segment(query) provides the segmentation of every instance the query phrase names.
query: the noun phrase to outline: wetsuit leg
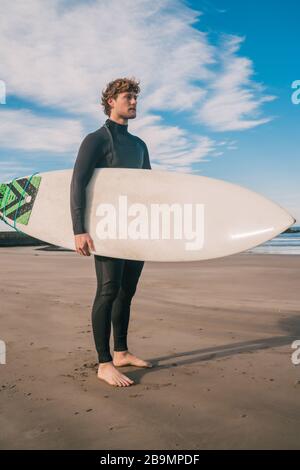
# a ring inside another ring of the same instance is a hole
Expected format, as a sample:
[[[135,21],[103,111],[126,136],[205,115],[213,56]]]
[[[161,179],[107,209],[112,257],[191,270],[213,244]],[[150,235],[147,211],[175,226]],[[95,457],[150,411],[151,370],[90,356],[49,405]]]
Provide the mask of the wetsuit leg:
[[[139,278],[143,269],[144,261],[129,260],[125,260],[121,284],[117,297],[114,302],[112,312],[112,317],[114,340],[114,351],[124,351],[128,349],[127,344],[127,336],[130,313],[131,302],[136,290]]]
[[[94,255],[95,266],[97,278],[97,290],[92,309],[92,322],[93,332],[96,348],[98,355],[99,362],[109,362],[113,359],[110,353],[111,316],[113,303],[117,296],[121,286],[123,270],[125,263],[123,259]]]

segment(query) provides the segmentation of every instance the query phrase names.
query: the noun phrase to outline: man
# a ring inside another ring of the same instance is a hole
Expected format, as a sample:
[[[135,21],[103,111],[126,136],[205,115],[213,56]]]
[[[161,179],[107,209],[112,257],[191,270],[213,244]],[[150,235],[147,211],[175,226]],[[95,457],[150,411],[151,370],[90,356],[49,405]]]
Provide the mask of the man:
[[[84,226],[85,190],[95,168],[106,167],[137,168],[151,169],[147,147],[144,141],[128,132],[128,120],[136,117],[137,96],[140,91],[139,84],[134,79],[120,78],[109,83],[102,93],[102,103],[105,114],[109,116],[104,126],[86,136],[82,141],[75,164],[71,185],[70,203],[76,250],[80,255],[90,256],[90,250],[95,251],[93,241]],[[117,370],[116,366],[132,365],[143,367],[152,367],[151,363],[143,360],[130,353],[127,346],[127,333],[130,314],[130,306],[145,261],[138,261],[94,255],[95,266],[97,278],[97,290],[92,310],[92,322],[94,338],[99,362],[98,377],[113,386],[129,386],[135,382]],[[111,331],[111,322],[113,323],[114,345],[114,357],[110,355],[109,343]]]

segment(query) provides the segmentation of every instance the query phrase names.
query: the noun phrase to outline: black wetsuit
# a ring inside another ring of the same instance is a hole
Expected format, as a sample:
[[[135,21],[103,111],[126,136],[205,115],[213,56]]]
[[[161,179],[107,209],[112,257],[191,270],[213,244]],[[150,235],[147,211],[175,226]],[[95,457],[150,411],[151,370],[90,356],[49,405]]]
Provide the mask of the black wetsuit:
[[[134,295],[140,275],[145,261],[138,261],[95,255],[94,259],[97,278],[97,289],[92,310],[92,322],[94,338],[99,362],[107,362],[112,361],[109,344],[111,331],[111,322],[113,323],[114,345],[114,351],[127,351],[127,335],[130,313],[131,300]],[[74,167],[71,185],[70,198],[70,204],[74,235],[77,234],[86,233],[84,221],[85,215],[85,190],[95,168],[111,167],[126,168],[136,168],[151,169],[147,147],[144,141],[128,132],[128,125],[119,124],[107,118],[105,123],[110,133],[103,127],[87,135],[82,141]]]

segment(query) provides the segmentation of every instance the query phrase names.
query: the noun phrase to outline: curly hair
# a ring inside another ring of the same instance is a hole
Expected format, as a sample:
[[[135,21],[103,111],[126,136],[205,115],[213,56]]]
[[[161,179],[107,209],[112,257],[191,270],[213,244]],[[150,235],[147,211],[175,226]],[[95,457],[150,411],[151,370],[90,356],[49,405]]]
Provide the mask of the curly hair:
[[[134,79],[136,78],[132,77],[130,78],[118,78],[108,83],[105,89],[103,91],[102,89],[101,103],[104,109],[104,113],[109,116],[111,112],[111,107],[108,103],[108,99],[111,98],[117,99],[118,94],[125,92],[135,92],[136,94],[140,93],[140,89],[139,84],[141,82]]]

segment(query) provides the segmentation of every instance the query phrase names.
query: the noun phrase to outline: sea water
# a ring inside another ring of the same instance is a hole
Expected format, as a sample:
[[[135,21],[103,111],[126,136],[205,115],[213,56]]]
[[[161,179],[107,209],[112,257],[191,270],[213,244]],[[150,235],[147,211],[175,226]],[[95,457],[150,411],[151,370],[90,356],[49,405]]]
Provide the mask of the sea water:
[[[292,229],[293,231],[287,233],[287,232],[281,234],[269,241],[265,243],[247,251],[247,253],[252,253],[275,254],[279,254],[300,255],[300,226],[294,226]]]

